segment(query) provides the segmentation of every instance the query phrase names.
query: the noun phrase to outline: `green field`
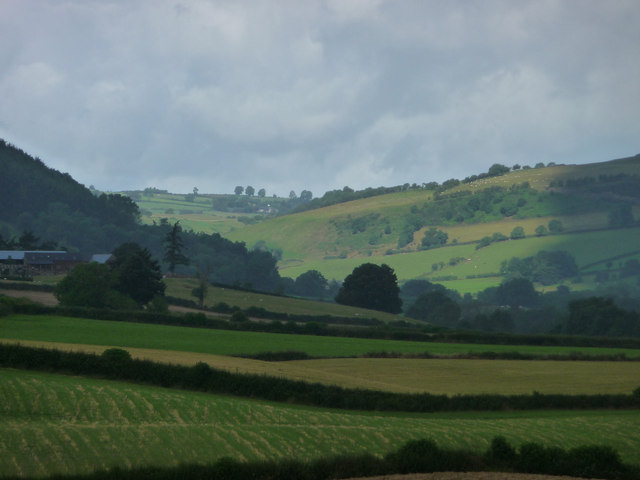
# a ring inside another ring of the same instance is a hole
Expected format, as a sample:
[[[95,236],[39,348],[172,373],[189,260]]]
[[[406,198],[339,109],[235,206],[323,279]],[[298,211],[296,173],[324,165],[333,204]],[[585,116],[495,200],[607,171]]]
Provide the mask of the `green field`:
[[[59,375],[0,369],[0,471],[3,475],[42,476],[57,473],[81,473],[115,466],[128,467],[148,465],[170,466],[182,463],[207,463],[225,456],[243,460],[290,458],[309,459],[333,454],[362,453],[381,455],[398,448],[409,439],[433,438],[440,446],[484,451],[493,437],[501,435],[515,445],[533,441],[564,448],[596,443],[609,445],[618,451],[625,462],[640,464],[640,415],[635,411],[599,411],[437,414],[362,413],[300,407],[235,398]]]
[[[424,393],[453,395],[460,394],[530,394],[533,390],[547,394],[627,394],[638,387],[640,375],[640,362],[487,360],[446,358],[430,359],[384,358],[334,358],[277,362],[269,362],[245,358],[168,350],[127,347],[127,351],[135,358],[164,363],[192,366],[199,362],[204,362],[216,368],[234,373],[242,373],[264,375],[344,387],[386,391],[400,393]],[[32,341],[20,340],[20,344],[33,347],[101,354],[108,346]],[[19,343],[6,339],[1,339],[1,343]]]
[[[499,273],[502,261],[517,257],[532,256],[542,250],[566,250],[572,252],[579,267],[585,265],[610,258],[613,256],[636,251],[640,242],[640,228],[599,231],[580,234],[576,233],[535,237],[501,242],[476,250],[474,244],[454,245],[430,250],[391,255],[373,256],[364,258],[356,257],[343,259],[315,260],[289,266],[285,262],[280,271],[282,275],[294,278],[309,269],[318,269],[328,278],[342,279],[361,263],[368,262],[379,264],[386,263],[394,269],[400,281],[415,278],[424,278],[441,283],[438,277],[455,276],[460,280],[466,280],[466,276]],[[462,293],[479,291],[472,284],[456,284]],[[466,259],[454,266],[449,266],[449,260],[456,257],[461,257]],[[432,264],[442,262],[446,266],[433,273]],[[499,283],[500,278],[496,277],[489,282],[488,286]]]
[[[260,307],[272,312],[288,313],[294,315],[329,315],[338,317],[365,318],[373,318],[385,321],[396,321],[402,317],[396,315],[378,311],[324,302],[262,294],[227,288],[208,286],[205,306],[212,306],[221,301],[231,306],[237,306],[243,309],[251,307]],[[194,301],[191,291],[197,287],[197,280],[188,278],[165,278],[166,290],[167,295]]]
[[[222,355],[254,354],[270,351],[302,351],[314,357],[341,357],[362,355],[370,352],[429,353],[442,355],[461,354],[472,352],[513,352],[540,354],[567,354],[577,351],[593,355],[623,353],[630,357],[640,357],[640,350],[629,349],[525,346],[463,344],[371,339],[231,331],[119,322],[50,316],[11,315],[0,319],[0,338],[12,339],[127,347],[147,348]]]

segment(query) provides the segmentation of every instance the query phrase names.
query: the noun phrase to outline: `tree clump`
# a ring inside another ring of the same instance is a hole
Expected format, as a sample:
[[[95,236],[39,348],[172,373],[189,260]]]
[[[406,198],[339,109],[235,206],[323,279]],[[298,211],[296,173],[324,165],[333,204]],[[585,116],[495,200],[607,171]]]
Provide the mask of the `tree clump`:
[[[162,276],[158,262],[153,259],[148,249],[142,248],[137,243],[125,243],[116,248],[113,252],[114,260],[106,264],[101,264],[94,262],[78,265],[56,286],[54,293],[62,305],[117,309],[138,308],[147,304],[157,296],[164,295],[165,286],[162,280]]]
[[[394,313],[400,313],[402,304],[399,294],[399,288],[394,270],[386,264],[380,265],[366,263],[355,268],[351,274],[347,276],[335,299],[336,303]]]

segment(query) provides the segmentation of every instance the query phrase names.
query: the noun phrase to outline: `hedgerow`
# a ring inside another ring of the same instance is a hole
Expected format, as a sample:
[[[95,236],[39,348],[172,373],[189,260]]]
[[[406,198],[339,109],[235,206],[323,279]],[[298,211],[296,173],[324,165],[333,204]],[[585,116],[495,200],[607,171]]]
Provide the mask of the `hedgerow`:
[[[636,393],[624,394],[573,395],[555,394],[505,395],[491,394],[463,395],[406,394],[360,389],[352,389],[262,375],[238,374],[212,368],[207,364],[201,362],[192,367],[159,363],[146,360],[129,359],[125,354],[100,356],[81,352],[69,352],[16,345],[0,344],[0,366],[33,370],[74,374],[155,385],[163,387],[232,395],[330,408],[353,410],[423,412],[464,411],[533,410],[546,409],[605,409],[640,408],[640,398]]]

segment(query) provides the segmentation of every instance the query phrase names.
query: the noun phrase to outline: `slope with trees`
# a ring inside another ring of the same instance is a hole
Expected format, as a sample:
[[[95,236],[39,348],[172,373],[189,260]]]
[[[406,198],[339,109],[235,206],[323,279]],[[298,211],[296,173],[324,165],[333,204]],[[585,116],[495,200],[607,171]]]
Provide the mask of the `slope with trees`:
[[[179,224],[140,225],[138,206],[128,196],[104,194],[96,195],[67,175],[46,167],[42,161],[5,142],[0,140],[0,166],[3,172],[0,178],[0,236],[5,245],[26,247],[22,241],[12,241],[24,232],[43,242],[87,255],[112,251],[116,246],[126,243],[135,243],[145,247],[153,258],[166,258],[168,266],[177,272],[193,274],[199,266],[210,266],[210,280],[221,283],[238,284],[266,291],[275,291],[279,287],[280,279],[273,256],[267,251],[249,251],[244,243],[235,243],[219,236],[185,231],[179,232]],[[191,266],[186,266],[186,255],[187,251]]]

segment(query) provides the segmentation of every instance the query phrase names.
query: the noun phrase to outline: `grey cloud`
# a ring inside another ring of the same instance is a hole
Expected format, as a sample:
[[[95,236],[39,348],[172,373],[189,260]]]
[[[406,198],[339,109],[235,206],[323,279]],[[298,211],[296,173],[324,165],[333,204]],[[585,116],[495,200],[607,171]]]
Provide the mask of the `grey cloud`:
[[[311,189],[316,195],[348,184],[355,188],[448,179],[485,171],[492,163],[589,162],[637,153],[640,57],[640,8],[634,0],[438,1],[217,1],[88,1],[4,0],[0,10],[0,136],[42,157],[45,162],[87,183],[106,189],[144,188],[150,184],[176,191],[231,191],[234,186],[251,184],[285,196],[289,190]]]

